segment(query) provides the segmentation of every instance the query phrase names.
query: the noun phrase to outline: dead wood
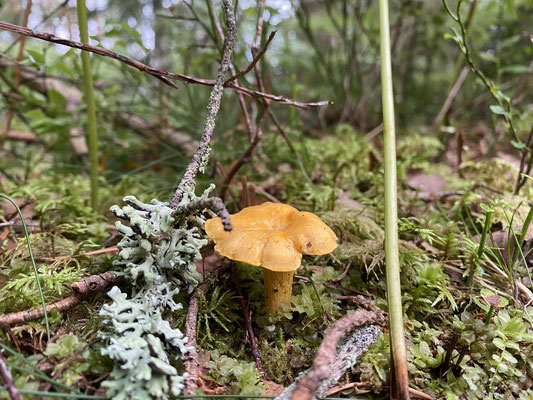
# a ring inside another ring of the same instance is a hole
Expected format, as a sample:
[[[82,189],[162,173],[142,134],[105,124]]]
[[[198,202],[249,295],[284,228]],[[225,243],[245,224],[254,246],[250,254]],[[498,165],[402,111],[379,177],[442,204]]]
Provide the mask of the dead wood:
[[[51,304],[46,307],[47,314],[51,312],[51,310],[56,309],[61,312],[67,311],[77,306],[82,302],[92,298],[95,294],[103,292],[107,290],[112,286],[123,280],[123,277],[111,272],[106,272],[101,274],[89,276],[82,279],[71,284],[72,295],[57,302]],[[4,328],[9,326],[43,318],[44,312],[42,308],[0,315],[0,328]]]
[[[210,86],[215,86],[216,80],[198,78],[181,74],[172,73],[164,70],[153,68],[138,61],[107,49],[58,37],[50,33],[40,32],[30,29],[0,21],[0,29],[24,35],[33,37],[50,42],[76,48],[117,60],[151,75],[172,87],[177,88],[171,80],[178,80],[186,83]],[[257,98],[261,98],[301,108],[319,107],[332,104],[332,101],[323,101],[311,103],[307,103],[295,101],[282,96],[278,96],[242,87],[230,82],[223,85],[251,97]]]
[[[348,367],[352,366],[350,361],[361,356],[378,338],[380,331],[379,326],[384,326],[386,319],[382,313],[363,310],[349,314],[338,320],[326,335],[318,350],[311,369],[295,383],[294,387],[287,388],[281,396],[276,399],[282,400],[286,399],[297,400],[311,400],[317,397],[322,397],[332,385],[338,381]],[[338,350],[339,341],[349,335],[350,339]]]
[[[211,280],[207,279],[196,288],[189,303],[185,326],[185,334],[188,340],[187,344],[190,348],[187,354],[187,357],[184,363],[187,374],[184,383],[183,395],[194,395],[198,386],[198,381],[200,378],[200,364],[199,364],[196,341],[196,334],[199,302],[200,296],[206,294],[210,286]]]

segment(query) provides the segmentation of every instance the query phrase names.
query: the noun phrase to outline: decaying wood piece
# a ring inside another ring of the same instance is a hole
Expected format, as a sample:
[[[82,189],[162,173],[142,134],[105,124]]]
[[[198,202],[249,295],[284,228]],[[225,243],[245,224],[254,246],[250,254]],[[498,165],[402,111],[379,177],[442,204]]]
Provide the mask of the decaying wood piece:
[[[368,349],[378,338],[381,332],[380,326],[384,326],[386,321],[383,313],[363,310],[346,315],[337,321],[326,335],[318,350],[312,367],[306,371],[275,400],[310,400],[325,396],[327,390],[331,387],[341,378],[345,371],[353,366],[361,355],[365,353]]]
[[[121,281],[123,277],[112,272],[106,272],[101,274],[89,276],[82,279],[71,284],[73,295],[51,304],[46,307],[47,314],[51,312],[51,310],[56,309],[62,313],[73,308],[98,293],[104,292]],[[0,329],[8,326],[18,324],[43,318],[45,311],[41,308],[36,309],[0,315]]]

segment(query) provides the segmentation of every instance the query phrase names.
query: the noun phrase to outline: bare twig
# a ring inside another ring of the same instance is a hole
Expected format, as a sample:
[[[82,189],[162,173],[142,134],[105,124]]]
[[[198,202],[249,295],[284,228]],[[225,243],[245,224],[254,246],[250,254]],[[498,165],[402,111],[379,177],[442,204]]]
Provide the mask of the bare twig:
[[[7,363],[1,351],[0,352],[0,375],[3,380],[7,390],[12,400],[23,400],[14,384],[12,376],[7,365]]]
[[[24,52],[24,48],[26,36],[22,35],[20,38],[20,44],[17,56],[17,66],[15,70],[15,74],[13,80],[13,86],[15,89],[19,86],[21,78],[21,68],[20,63],[22,60]],[[2,147],[3,141],[6,137],[7,132],[10,130],[11,122],[12,118],[14,114],[14,109],[16,102],[13,97],[10,101],[10,108],[8,112],[4,121],[2,132],[0,136],[0,147]],[[32,0],[28,0],[26,6],[23,19],[23,26],[26,27],[28,23],[29,15],[31,11],[32,5]]]
[[[8,140],[22,141],[25,142],[36,142],[36,135],[32,132],[27,132],[8,130],[10,131],[5,132],[4,134],[4,138]]]
[[[232,262],[232,279],[236,290],[239,297],[245,321],[247,335],[250,341],[252,352],[253,357],[255,361],[257,368],[260,372],[263,380],[267,379],[265,371],[262,364],[261,357],[255,338],[255,336],[251,322],[251,316],[248,312],[246,305],[245,299],[243,295],[239,284],[235,274],[235,266]]]
[[[227,174],[222,185],[221,192],[221,198],[224,199],[229,186],[235,176],[242,166],[249,162],[252,158],[254,151],[256,147],[260,141],[261,136],[256,135],[245,152],[243,153],[235,163],[233,163],[230,170]]]
[[[111,272],[106,272],[102,274],[89,276],[82,279],[71,284],[73,294],[64,299],[46,306],[47,313],[54,309],[64,312],[75,307],[84,301],[92,297],[96,294],[105,291],[122,280],[124,278]],[[5,327],[12,325],[40,319],[44,316],[44,311],[41,307],[33,310],[0,315],[0,327]]]
[[[250,71],[251,71],[267,50],[277,31],[273,31],[269,36],[269,37],[265,45],[254,57],[252,61],[245,70],[242,71],[226,80],[225,84],[226,84],[235,80],[245,75]]]
[[[469,72],[469,68],[465,66],[462,70],[459,76],[450,90],[446,99],[441,109],[438,114],[433,123],[435,127],[438,127],[443,121],[445,117],[449,112],[455,98],[457,94],[461,88]]]
[[[194,395],[196,390],[200,372],[200,367],[198,359],[198,354],[196,348],[196,334],[198,313],[199,301],[200,295],[205,295],[210,287],[210,280],[208,278],[196,288],[189,303],[185,326],[185,334],[187,338],[187,344],[190,348],[187,354],[187,357],[184,363],[186,371],[188,375],[185,379],[183,393],[185,395]]]
[[[55,261],[64,259],[77,257],[84,256],[88,257],[89,256],[105,254],[115,254],[119,252],[119,250],[117,246],[111,246],[113,247],[109,247],[88,252],[80,254],[64,256],[50,257],[40,257],[36,258],[36,261]]]
[[[220,65],[216,82],[211,93],[208,105],[208,114],[199,146],[191,162],[188,166],[170,204],[173,209],[177,208],[187,187],[194,187],[196,176],[199,170],[204,169],[207,165],[210,149],[209,143],[215,126],[216,117],[218,112],[223,91],[225,77],[231,63],[236,33],[235,20],[232,1],[228,0],[223,0],[223,8],[226,19],[227,33],[224,43],[223,57]]]
[[[0,21],[0,29],[33,37],[50,42],[80,49],[114,59],[127,64],[139,70],[149,74],[162,81],[166,84],[175,88],[177,86],[170,80],[178,80],[186,83],[210,86],[216,86],[216,80],[205,79],[174,73],[151,67],[133,59],[107,49],[66,39],[61,38],[49,33],[39,32],[31,29]],[[332,101],[323,101],[307,103],[297,101],[281,96],[274,95],[249,89],[230,82],[224,86],[254,98],[261,98],[301,108],[318,107],[329,105]]]

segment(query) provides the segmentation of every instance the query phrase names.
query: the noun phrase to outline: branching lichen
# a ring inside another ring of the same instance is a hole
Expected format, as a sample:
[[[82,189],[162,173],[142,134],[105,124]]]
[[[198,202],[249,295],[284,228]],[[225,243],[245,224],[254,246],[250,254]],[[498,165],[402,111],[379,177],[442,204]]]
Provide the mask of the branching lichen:
[[[109,341],[109,345],[102,351],[116,363],[111,375],[113,379],[102,383],[107,389],[107,395],[116,400],[127,399],[166,399],[171,395],[178,395],[183,387],[184,375],[179,373],[175,363],[188,352],[187,339],[179,329],[172,328],[162,315],[182,308],[181,304],[175,302],[174,297],[183,287],[191,292],[201,280],[201,276],[196,270],[194,261],[200,258],[200,250],[207,242],[201,230],[204,219],[201,208],[194,207],[179,215],[179,222],[172,214],[176,211],[167,204],[153,199],[151,204],[146,204],[129,195],[124,200],[127,205],[123,207],[113,206],[111,210],[119,218],[129,223],[116,222],[116,228],[124,235],[118,245],[120,252],[114,264],[134,286],[133,296],[129,298],[116,286],[108,293],[113,302],[103,307],[99,314],[107,318],[106,323],[109,329],[101,335]],[[206,199],[213,187],[209,187],[201,197],[197,197],[191,188],[186,190],[180,205],[201,202]]]

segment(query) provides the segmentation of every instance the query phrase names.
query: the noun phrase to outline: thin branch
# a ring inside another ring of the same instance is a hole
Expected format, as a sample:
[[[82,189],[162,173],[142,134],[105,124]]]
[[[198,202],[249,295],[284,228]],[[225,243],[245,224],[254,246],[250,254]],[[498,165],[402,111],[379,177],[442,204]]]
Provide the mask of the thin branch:
[[[48,314],[51,310],[56,309],[61,312],[67,311],[75,307],[84,301],[92,297],[96,294],[105,291],[122,280],[122,277],[111,272],[107,272],[97,275],[93,275],[72,283],[71,288],[74,294],[45,307]],[[41,307],[33,310],[19,312],[0,315],[0,327],[4,327],[12,325],[40,319],[44,316],[44,311]]]
[[[464,67],[457,79],[456,79],[454,84],[450,90],[446,99],[442,107],[433,123],[437,128],[441,124],[445,117],[448,113],[450,109],[457,94],[461,88],[467,76],[469,71],[469,67]]]
[[[188,375],[185,379],[183,393],[185,395],[194,395],[197,387],[197,383],[199,379],[200,369],[196,347],[196,336],[199,301],[200,295],[205,295],[210,287],[211,280],[207,279],[196,288],[190,300],[186,318],[185,329],[185,334],[187,338],[187,344],[190,348],[187,354],[187,357],[184,363],[185,369]]]
[[[170,204],[172,208],[176,209],[180,202],[186,189],[194,186],[196,176],[199,170],[203,170],[207,165],[210,149],[209,143],[215,126],[216,117],[219,109],[223,91],[225,77],[231,63],[236,33],[235,17],[233,7],[231,0],[223,0],[223,8],[226,20],[227,28],[227,34],[225,38],[223,55],[216,82],[211,93],[208,105],[208,114],[199,146],[191,162],[188,166]]]
[[[0,354],[0,374],[5,384],[7,390],[12,400],[23,400],[19,393],[17,388],[15,387],[13,379],[8,367],[5,359],[1,351]]]
[[[13,86],[16,90],[20,84],[21,78],[21,67],[20,63],[23,57],[26,36],[22,35],[20,38],[20,45],[18,50],[17,59],[17,65],[15,69],[15,74],[13,80]],[[2,131],[0,135],[0,147],[2,147],[3,141],[6,137],[7,132],[10,130],[12,118],[14,114],[15,104],[16,106],[16,100],[12,98],[9,103],[10,108],[5,119]],[[32,5],[32,0],[28,0],[24,14],[23,19],[23,26],[26,27],[28,23],[29,15],[31,11]]]
[[[257,63],[266,52],[277,31],[273,31],[269,36],[269,37],[265,45],[261,50],[261,51],[256,54],[252,61],[245,70],[242,71],[226,80],[225,84],[227,84],[245,75],[252,70]]]
[[[129,65],[162,81],[171,87],[178,88],[170,79],[182,81],[191,84],[198,84],[208,86],[215,86],[216,81],[208,79],[198,78],[181,74],[173,73],[164,70],[153,68],[136,60],[107,49],[58,37],[52,34],[35,31],[31,29],[0,21],[0,29],[33,37],[53,43],[67,46],[90,52],[114,59]],[[307,103],[289,99],[283,96],[274,95],[242,87],[234,83],[229,83],[224,86],[248,96],[256,98],[261,98],[300,108],[319,107],[334,103],[330,101],[323,101]]]

